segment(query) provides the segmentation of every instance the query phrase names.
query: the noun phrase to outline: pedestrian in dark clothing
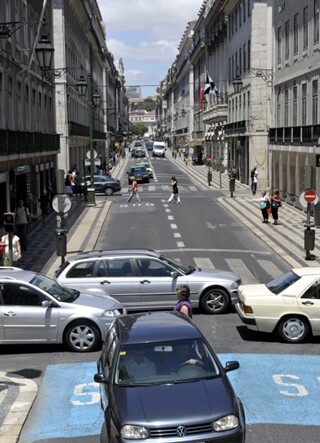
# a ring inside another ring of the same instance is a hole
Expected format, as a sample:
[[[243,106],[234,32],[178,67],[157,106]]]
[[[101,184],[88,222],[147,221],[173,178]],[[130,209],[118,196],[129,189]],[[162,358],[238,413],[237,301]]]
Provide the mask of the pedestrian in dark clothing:
[[[46,218],[48,214],[49,198],[46,190],[43,190],[42,194],[38,200],[38,202],[39,202],[42,215],[43,226],[44,225],[46,224]]]
[[[19,200],[17,208],[15,210],[15,223],[17,232],[16,233],[20,240],[21,248],[22,252],[27,250],[28,242],[28,226],[31,222],[31,217],[29,209],[24,205],[24,201],[23,200]]]
[[[178,186],[178,183],[175,177],[173,176],[171,180],[172,188],[172,192],[170,197],[168,200],[168,202],[170,202],[174,199],[176,203],[180,204],[181,203]]]
[[[237,166],[233,166],[229,171],[228,176],[229,174],[229,185],[231,196],[232,197],[235,190],[235,183],[236,179],[239,179],[239,173],[237,168],[235,167]]]
[[[257,185],[257,178],[258,176],[257,169],[255,166],[251,172],[251,186],[252,194],[255,195],[256,195]]]
[[[280,193],[278,189],[274,189],[270,200],[271,200],[271,211],[273,219],[274,220],[273,225],[278,225],[278,210],[282,205],[281,200]]]

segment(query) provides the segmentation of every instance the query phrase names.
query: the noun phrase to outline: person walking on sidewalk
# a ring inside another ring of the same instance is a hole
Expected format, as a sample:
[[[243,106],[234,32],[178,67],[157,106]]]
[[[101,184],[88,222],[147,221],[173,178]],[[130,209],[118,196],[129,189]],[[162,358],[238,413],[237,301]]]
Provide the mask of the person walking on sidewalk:
[[[38,201],[40,205],[40,209],[42,214],[42,218],[43,224],[44,226],[46,223],[46,218],[48,214],[49,199],[46,190],[43,190],[42,194],[38,200]]]
[[[251,172],[251,186],[252,194],[255,195],[256,195],[257,187],[257,181],[258,181],[257,177],[258,177],[257,169],[255,166]]]
[[[19,237],[22,251],[26,251],[27,250],[28,242],[28,227],[31,222],[31,217],[29,209],[24,205],[24,200],[20,199],[17,207],[15,210],[15,221],[17,232],[17,236]]]
[[[179,204],[181,203],[178,186],[178,183],[175,177],[173,176],[171,180],[172,190],[172,192],[170,198],[169,197],[168,202],[170,202],[174,199],[177,204]]]
[[[129,202],[131,201],[134,196],[138,202],[139,203],[140,203],[140,199],[138,191],[138,184],[135,177],[133,176],[132,175],[131,180],[132,180],[130,188],[130,195],[128,199],[128,203]]]
[[[269,218],[270,205],[270,201],[269,197],[266,192],[267,191],[263,191],[259,200],[260,202],[260,206],[263,218],[263,223],[269,223],[268,217]]]
[[[12,243],[12,261],[11,265],[13,266],[17,266],[17,262],[21,257],[21,249],[20,240],[18,236],[14,233],[13,232]],[[10,266],[9,242],[9,234],[7,233],[1,237],[1,241],[5,246],[5,251],[3,254],[3,265],[6,266]]]
[[[280,193],[278,189],[274,189],[271,198],[271,211],[273,219],[274,220],[273,225],[278,225],[278,210],[282,205],[281,200]]]
[[[229,171],[228,175],[229,177],[229,185],[231,196],[232,197],[235,190],[235,183],[236,179],[239,179],[239,173],[237,167],[234,165]]]

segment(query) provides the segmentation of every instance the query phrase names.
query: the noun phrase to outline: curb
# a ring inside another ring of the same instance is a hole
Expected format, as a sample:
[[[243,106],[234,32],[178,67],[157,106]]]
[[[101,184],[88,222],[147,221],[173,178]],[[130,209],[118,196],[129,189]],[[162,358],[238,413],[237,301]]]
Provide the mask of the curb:
[[[10,410],[6,414],[2,422],[0,422],[0,441],[7,443],[17,443],[21,430],[30,410],[38,391],[37,385],[33,380],[22,377],[8,377],[6,372],[0,372],[0,384],[6,385],[6,393],[3,389],[1,400],[1,410]]]

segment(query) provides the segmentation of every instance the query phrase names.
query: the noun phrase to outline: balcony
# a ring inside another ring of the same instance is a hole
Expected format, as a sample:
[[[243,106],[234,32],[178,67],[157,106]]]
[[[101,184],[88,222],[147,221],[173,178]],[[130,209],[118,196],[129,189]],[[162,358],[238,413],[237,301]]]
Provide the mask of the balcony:
[[[245,133],[246,131],[246,122],[244,119],[243,121],[239,121],[237,122],[226,124],[224,127],[224,131],[226,135],[235,135],[241,133]]]
[[[10,156],[20,154],[45,153],[52,150],[55,154],[59,152],[60,148],[60,137],[56,134],[46,134],[34,132],[15,131],[4,129],[0,129],[0,156]]]
[[[308,126],[300,126],[290,127],[274,128],[270,128],[269,133],[269,144],[294,145],[309,145],[313,146],[319,144],[320,136],[320,125],[312,125]]]
[[[82,125],[75,122],[69,121],[69,135],[72,136],[78,136],[89,137],[89,127],[87,126]],[[93,130],[93,139],[96,140],[106,140],[106,133],[101,131],[95,130]]]

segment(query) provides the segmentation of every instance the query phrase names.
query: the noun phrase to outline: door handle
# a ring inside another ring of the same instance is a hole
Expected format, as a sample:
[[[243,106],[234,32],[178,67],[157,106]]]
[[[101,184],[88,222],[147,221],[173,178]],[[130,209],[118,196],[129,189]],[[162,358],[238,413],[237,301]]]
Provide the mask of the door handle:
[[[5,316],[11,317],[16,316],[16,313],[12,311],[11,311],[4,313],[4,317]]]
[[[148,284],[152,283],[148,280],[144,280],[139,283],[143,284]]]
[[[102,281],[100,283],[101,285],[106,284],[110,284],[111,282],[107,280]]]
[[[314,303],[310,301],[305,301],[307,302],[302,302],[302,304],[306,306],[310,306],[314,305]]]

